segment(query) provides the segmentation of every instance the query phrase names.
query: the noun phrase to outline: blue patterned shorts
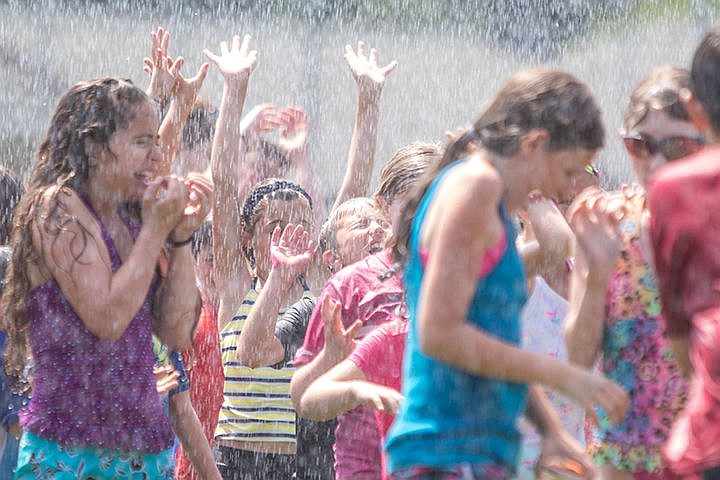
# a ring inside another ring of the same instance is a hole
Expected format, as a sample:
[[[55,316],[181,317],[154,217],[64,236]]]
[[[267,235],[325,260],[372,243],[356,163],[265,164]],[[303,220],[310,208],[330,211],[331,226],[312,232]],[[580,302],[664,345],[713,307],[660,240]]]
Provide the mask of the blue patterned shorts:
[[[51,479],[55,480],[96,479],[130,479],[144,480],[165,479],[170,480],[174,478],[174,465],[172,447],[158,454],[145,454],[138,452],[127,453],[93,447],[66,447],[28,432],[24,432],[20,443],[17,468],[15,478],[25,480],[40,480]]]

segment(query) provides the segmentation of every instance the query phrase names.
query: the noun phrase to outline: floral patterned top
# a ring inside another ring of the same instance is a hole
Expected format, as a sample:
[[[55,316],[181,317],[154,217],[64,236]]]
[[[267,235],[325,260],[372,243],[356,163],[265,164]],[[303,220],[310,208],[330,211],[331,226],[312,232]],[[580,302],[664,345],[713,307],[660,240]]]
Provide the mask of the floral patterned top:
[[[598,465],[609,463],[622,471],[657,473],[662,471],[661,449],[668,437],[673,420],[683,406],[687,395],[687,381],[674,360],[670,343],[665,333],[656,277],[641,244],[641,222],[646,198],[644,193],[628,201],[626,215],[621,224],[623,239],[622,251],[607,291],[606,316],[602,349],[602,372],[623,387],[630,395],[631,405],[624,422],[616,426],[611,425],[604,413],[600,412],[601,424],[594,431],[591,450]]]

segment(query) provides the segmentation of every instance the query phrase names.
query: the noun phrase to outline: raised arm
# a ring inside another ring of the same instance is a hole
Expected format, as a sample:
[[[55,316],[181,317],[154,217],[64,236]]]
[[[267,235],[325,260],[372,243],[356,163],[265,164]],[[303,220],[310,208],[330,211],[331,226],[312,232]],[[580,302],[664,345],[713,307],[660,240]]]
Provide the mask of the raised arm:
[[[167,160],[165,164],[169,174],[169,168],[180,149],[183,129],[188,116],[209,69],[209,63],[204,63],[194,77],[186,79],[179,70],[184,61],[180,56],[172,66],[171,71],[175,81],[171,96],[171,101],[169,109],[164,118],[159,130],[164,155]]]
[[[340,363],[311,383],[302,396],[297,412],[300,416],[316,421],[323,421],[331,419],[360,405],[364,405],[385,413],[396,415],[402,398],[402,394],[391,388],[369,382],[360,368],[348,358]]]
[[[254,368],[276,364],[284,358],[285,348],[275,334],[275,329],[278,313],[283,306],[287,305],[292,284],[309,263],[314,249],[314,244],[302,226],[294,226],[289,223],[281,234],[280,227],[276,227],[272,235],[271,246],[272,267],[257,299],[251,309],[240,334],[236,353],[240,362],[244,365]]]
[[[164,116],[159,131],[160,138],[163,149],[164,162],[160,174],[164,175],[169,174],[171,164],[180,148],[182,131],[188,115],[207,74],[209,64],[203,63],[195,77],[187,79],[181,74],[180,70],[184,64],[184,57],[177,57],[174,62],[168,55],[168,49],[170,34],[160,26],[156,31],[151,33],[151,57],[144,59],[144,69],[150,76],[150,83],[146,92],[150,97],[158,100],[163,106],[170,102],[170,106]]]
[[[574,219],[572,226],[577,238],[575,249],[574,266],[570,279],[570,307],[566,319],[564,335],[569,362],[587,368],[592,368],[599,356],[602,345],[606,308],[606,298],[608,285],[620,251],[620,237],[610,229],[596,229],[585,220],[591,216],[604,215],[603,210],[607,202],[605,193],[594,186],[579,194],[568,211],[568,217]],[[607,220],[617,222],[616,217],[612,216]]]
[[[257,64],[257,52],[250,49],[250,36],[246,35],[241,43],[239,36],[234,36],[231,49],[226,42],[221,42],[221,55],[216,55],[207,50],[203,52],[209,60],[218,67],[224,79],[223,91],[212,149],[211,160],[211,168],[216,194],[213,210],[213,237],[214,275],[220,304],[218,317],[220,330],[229,322],[247,286],[248,278],[242,259],[240,231],[239,178],[238,172],[241,154],[241,137],[240,124],[250,75]]]
[[[295,182],[306,190],[311,199],[315,199],[313,211],[316,225],[321,225],[323,220],[327,217],[326,206],[320,199],[318,188],[318,179],[315,174],[309,152],[308,144],[310,125],[306,112],[302,108],[292,106],[283,109],[278,112],[279,125],[278,148],[284,153],[295,170],[294,174]]]
[[[386,78],[397,65],[396,60],[383,67],[377,66],[377,54],[374,48],[370,50],[370,55],[366,56],[364,42],[358,42],[357,54],[350,45],[346,45],[344,58],[357,83],[358,89],[357,107],[353,134],[350,145],[347,167],[344,179],[337,197],[333,205],[333,209],[351,198],[365,196],[369,186],[373,169],[379,117],[379,103],[382,90]]]

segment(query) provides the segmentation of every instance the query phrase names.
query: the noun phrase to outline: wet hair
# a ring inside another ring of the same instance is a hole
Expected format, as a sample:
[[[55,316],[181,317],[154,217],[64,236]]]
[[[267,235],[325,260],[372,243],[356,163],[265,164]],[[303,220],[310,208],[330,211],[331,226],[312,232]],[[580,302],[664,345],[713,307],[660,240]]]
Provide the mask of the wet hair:
[[[469,130],[449,143],[440,162],[435,163],[419,181],[405,207],[399,225],[394,227],[395,238],[392,249],[394,259],[402,265],[407,259],[411,226],[421,200],[438,174],[446,167],[462,157],[471,143],[475,142],[491,153],[502,158],[510,157],[518,153],[523,137],[533,129],[542,129],[549,133],[548,147],[553,151],[575,148],[596,150],[603,146],[604,132],[600,110],[593,96],[585,84],[570,74],[556,70],[536,69],[520,71],[514,74],[495,96]]]
[[[194,149],[212,142],[218,115],[218,111],[208,98],[198,97],[194,103],[188,116],[182,132],[182,142],[185,147],[189,149]]]
[[[290,167],[290,160],[287,154],[278,147],[280,146],[269,140],[261,138],[255,147],[255,153],[262,158],[263,165],[276,166],[282,173]]]
[[[321,227],[318,244],[322,253],[336,246],[336,235],[341,221],[345,218],[358,212],[364,208],[376,209],[375,203],[370,199],[366,197],[356,197],[345,201],[332,211],[327,219]]]
[[[403,194],[413,187],[417,181],[427,170],[433,164],[438,162],[442,154],[442,146],[436,143],[414,142],[398,149],[390,160],[383,168],[381,172],[378,186],[374,194],[375,202],[381,197],[387,205],[391,205],[397,196]]]
[[[692,83],[689,71],[685,69],[669,65],[665,65],[655,69],[638,84],[631,94],[628,106],[625,112],[623,124],[625,131],[629,132],[645,119],[651,110],[661,111],[673,119],[684,121],[690,120],[686,110],[680,98],[680,92],[684,89],[692,90]]]
[[[256,184],[246,198],[242,210],[241,219],[243,227],[243,231],[248,235],[243,238],[251,238],[254,232],[254,228],[262,214],[262,210],[269,200],[275,200],[292,201],[298,199],[305,199],[312,211],[312,200],[306,191],[296,183],[284,180],[274,178],[270,178]],[[254,253],[249,241],[244,239],[242,249],[251,269],[255,268],[255,260]]]
[[[13,226],[13,213],[24,191],[23,187],[17,176],[11,171],[0,164],[0,245],[6,245],[9,243]]]
[[[39,147],[36,161],[32,169],[25,194],[16,208],[14,229],[10,243],[13,253],[8,272],[8,287],[3,297],[4,328],[8,336],[8,347],[4,361],[5,371],[11,381],[18,386],[29,357],[27,333],[29,323],[25,315],[25,301],[30,289],[27,265],[40,261],[40,256],[32,246],[32,231],[40,225],[49,233],[56,236],[70,223],[77,221],[65,211],[59,199],[59,194],[70,195],[70,190],[83,191],[91,171],[91,158],[98,147],[109,152],[109,140],[114,133],[127,127],[141,105],[152,100],[129,80],[114,78],[103,78],[76,83],[61,98],[52,117],[49,128]],[[83,247],[87,244],[89,233],[83,230],[81,238],[77,239]]]
[[[693,84],[695,97],[699,100],[710,119],[712,131],[716,134],[720,134],[720,27],[716,27],[709,31],[695,51],[691,69],[691,77]]]
[[[12,249],[6,245],[2,245],[0,248],[0,297],[4,290],[6,276],[8,268],[10,264],[12,253]]]
[[[208,219],[203,222],[203,223],[192,235],[191,251],[194,258],[197,260],[201,251],[206,248],[212,248],[213,243],[212,230],[212,221]]]

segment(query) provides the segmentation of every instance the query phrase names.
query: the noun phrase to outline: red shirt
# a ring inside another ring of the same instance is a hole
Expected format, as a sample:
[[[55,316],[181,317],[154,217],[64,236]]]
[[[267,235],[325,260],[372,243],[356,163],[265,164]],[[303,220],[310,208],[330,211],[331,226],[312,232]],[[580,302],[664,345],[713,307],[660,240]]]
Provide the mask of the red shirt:
[[[720,148],[709,148],[694,156],[674,162],[660,169],[652,181],[649,197],[649,207],[651,214],[650,230],[655,264],[669,337],[687,337],[689,341],[689,355],[693,370],[691,386],[686,407],[676,420],[665,448],[666,459],[671,469],[682,475],[701,472],[720,465],[720,351]]]
[[[224,378],[217,321],[217,306],[207,305],[204,300],[191,350],[183,352],[183,358],[185,363],[190,384],[190,394],[191,402],[203,427],[205,435],[211,447],[214,445],[214,434],[218,421],[219,412],[223,399],[223,388]],[[181,445],[176,452],[176,465],[175,474],[178,480],[200,480]]]
[[[380,326],[361,341],[356,347],[349,358],[363,373],[369,382],[388,387],[400,391],[402,376],[402,363],[409,324],[407,320],[400,318]],[[394,416],[386,413],[376,412],[381,433],[384,437],[394,420]]]
[[[322,292],[308,324],[303,345],[297,350],[294,361],[295,366],[299,367],[308,363],[324,348],[324,326],[319,306],[326,295],[340,302],[342,306],[341,312],[344,325],[348,327],[359,319],[363,324],[356,337],[362,338],[379,325],[395,318],[402,304],[404,290],[400,275],[394,275],[383,282],[377,277],[388,271],[392,265],[389,251],[385,250],[346,267],[331,277]],[[361,478],[377,478],[381,475],[380,436],[373,410],[364,406],[360,406],[339,416],[335,434],[335,471],[337,480]]]
[[[319,307],[326,294],[342,304],[341,312],[343,323],[346,328],[352,325],[359,318],[363,324],[356,337],[361,338],[381,324],[394,318],[397,309],[401,307],[404,290],[399,273],[382,282],[377,276],[388,271],[392,265],[389,251],[385,250],[344,268],[331,277],[320,295],[317,304],[309,321],[303,345],[297,350],[294,361],[296,367],[309,363],[324,347],[324,326]]]
[[[385,323],[366,336],[356,347],[349,358],[363,373],[368,381],[380,385],[392,388],[401,391],[402,369],[403,359],[409,324],[405,318],[399,318],[393,321]],[[385,437],[395,417],[383,412],[375,411],[376,419],[381,436],[381,442],[384,446]],[[388,478],[384,450],[382,456],[382,479]]]

